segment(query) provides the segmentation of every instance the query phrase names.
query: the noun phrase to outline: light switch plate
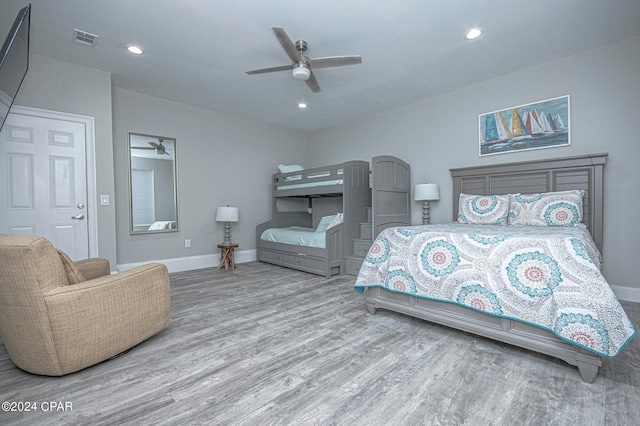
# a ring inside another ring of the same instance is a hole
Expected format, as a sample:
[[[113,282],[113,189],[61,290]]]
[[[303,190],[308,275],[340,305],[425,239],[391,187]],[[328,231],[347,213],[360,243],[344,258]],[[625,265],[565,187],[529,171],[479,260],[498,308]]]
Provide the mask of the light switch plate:
[[[100,195],[100,205],[107,206],[105,205],[109,205],[109,195]]]

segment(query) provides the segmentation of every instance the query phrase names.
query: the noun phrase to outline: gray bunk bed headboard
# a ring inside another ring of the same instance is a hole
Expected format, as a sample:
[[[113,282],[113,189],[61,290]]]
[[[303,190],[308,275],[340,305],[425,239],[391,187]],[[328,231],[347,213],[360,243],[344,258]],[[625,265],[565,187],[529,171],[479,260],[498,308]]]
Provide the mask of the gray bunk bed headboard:
[[[450,169],[453,180],[453,218],[457,221],[458,205],[460,193],[483,195],[500,195],[510,193],[535,193],[570,190],[576,189],[585,191],[583,202],[583,222],[589,230],[598,248],[602,251],[603,237],[603,171],[608,153],[601,153],[572,157],[544,160]]]

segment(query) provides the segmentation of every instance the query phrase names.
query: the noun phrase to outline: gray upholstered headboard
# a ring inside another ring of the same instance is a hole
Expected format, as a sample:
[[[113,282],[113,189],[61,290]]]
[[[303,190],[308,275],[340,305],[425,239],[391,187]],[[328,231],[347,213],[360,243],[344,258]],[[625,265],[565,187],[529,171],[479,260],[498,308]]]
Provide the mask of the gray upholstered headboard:
[[[453,207],[454,221],[457,219],[459,197],[460,193],[483,195],[497,195],[511,193],[534,193],[577,189],[586,191],[583,201],[584,217],[583,221],[588,228],[598,248],[602,251],[603,235],[603,170],[608,153],[602,153],[573,157],[463,168],[450,169],[453,180]]]

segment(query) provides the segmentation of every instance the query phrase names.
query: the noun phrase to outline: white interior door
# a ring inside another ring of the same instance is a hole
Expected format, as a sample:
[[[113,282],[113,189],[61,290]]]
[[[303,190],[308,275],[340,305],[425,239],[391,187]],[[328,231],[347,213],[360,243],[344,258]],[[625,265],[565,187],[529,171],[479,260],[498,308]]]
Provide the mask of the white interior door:
[[[0,135],[0,162],[4,167],[0,175],[0,232],[12,234],[23,234],[43,236],[51,241],[54,246],[66,252],[74,260],[89,258],[89,244],[86,154],[86,134],[85,123],[16,113],[10,113]]]

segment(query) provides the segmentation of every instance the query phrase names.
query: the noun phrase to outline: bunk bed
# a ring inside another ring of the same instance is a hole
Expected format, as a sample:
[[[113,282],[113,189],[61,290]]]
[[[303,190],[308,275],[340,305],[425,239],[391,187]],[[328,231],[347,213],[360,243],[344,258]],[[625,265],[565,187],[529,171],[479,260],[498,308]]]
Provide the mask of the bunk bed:
[[[258,260],[329,277],[343,274],[346,252],[345,241],[353,237],[353,230],[357,224],[366,220],[366,208],[371,205],[371,195],[369,187],[369,163],[364,161],[349,161],[343,163],[302,170],[298,167],[289,172],[273,174],[271,187],[272,199],[271,220],[258,225],[256,229]],[[306,246],[281,242],[270,241],[260,238],[267,229],[294,227],[314,232],[323,217],[342,213],[343,222],[324,231],[324,243],[320,247]]]
[[[388,226],[408,224],[410,215],[409,194],[409,166],[400,159],[390,156],[373,157],[371,163],[364,161],[352,161],[320,167],[303,169],[299,166],[280,166],[280,173],[273,174],[271,185],[271,220],[260,224],[256,228],[257,260],[329,277],[346,273],[346,259],[353,254],[353,241],[360,237],[361,226],[369,222],[370,211],[374,211],[371,226],[378,232]],[[284,228],[288,234],[301,241],[314,239],[316,243],[310,245],[279,241],[266,235],[273,230]],[[323,231],[324,239],[317,244],[318,236],[315,232],[320,224],[337,214],[341,214],[342,222]],[[308,239],[300,232],[315,233]]]
[[[636,333],[600,272],[603,235],[603,171],[607,153],[576,157],[455,169],[450,169],[453,180],[454,221],[461,223],[392,228],[379,235],[361,269],[355,284],[356,291],[365,293],[366,309],[372,314],[381,308],[402,313],[559,358],[577,367],[584,382],[593,382],[604,357],[616,356]],[[582,222],[571,226],[537,226],[517,225],[511,204],[534,193],[565,197],[577,193],[582,195]],[[467,224],[459,214],[460,195],[468,194],[497,200],[509,193],[508,219],[512,224]],[[528,303],[530,307],[523,319],[516,307]],[[535,269],[543,270],[549,268],[542,281]],[[411,248],[404,246],[410,240]]]

